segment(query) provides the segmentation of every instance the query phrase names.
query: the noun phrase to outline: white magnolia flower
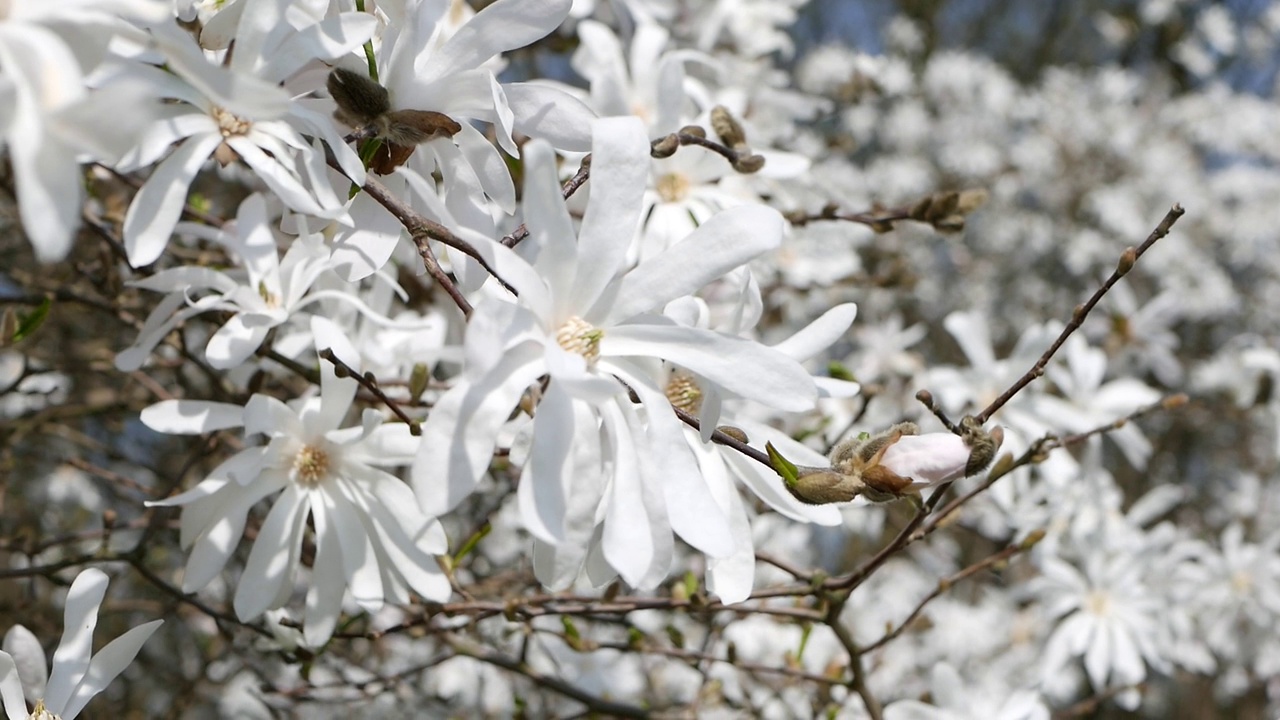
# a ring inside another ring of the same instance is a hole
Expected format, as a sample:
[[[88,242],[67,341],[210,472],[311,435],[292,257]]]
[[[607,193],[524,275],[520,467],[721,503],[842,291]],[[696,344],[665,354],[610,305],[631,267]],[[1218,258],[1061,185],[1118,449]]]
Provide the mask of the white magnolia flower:
[[[6,633],[0,657],[0,693],[8,720],[70,720],[78,715],[92,698],[100,692],[131,663],[145,642],[164,621],[155,620],[131,629],[91,655],[98,612],[107,588],[108,576],[100,570],[91,568],[81,572],[72,584],[66,597],[63,636],[54,655],[51,675],[46,670],[46,659],[39,640],[23,626],[17,624]],[[27,702],[35,707],[28,715]]]
[[[147,125],[149,108],[141,89],[129,83],[91,92],[86,76],[99,65],[113,36],[129,28],[123,18],[157,21],[167,16],[167,3],[155,0],[72,0],[54,3],[14,1],[0,6],[0,109],[0,135],[8,149],[21,219],[38,258],[45,262],[63,259],[69,250],[79,221],[83,196],[79,162],[82,153],[104,162],[116,162],[133,144]],[[101,123],[103,117],[112,118],[112,123]]]
[[[602,23],[588,20],[579,23],[578,32],[581,43],[571,60],[572,66],[590,85],[589,105],[602,117],[633,115],[642,118],[651,138],[674,132],[709,105],[707,92],[685,76],[685,63],[696,62],[714,68],[713,59],[697,50],[668,50],[669,32],[661,26],[650,22],[641,22],[636,26],[629,48],[625,49],[614,31]]]
[[[437,0],[409,0],[379,5],[389,20],[377,50],[377,79],[386,89],[393,110],[437,111],[461,123],[461,130],[450,139],[426,142],[415,155],[426,176],[439,167],[453,194],[466,194],[472,183],[507,213],[515,211],[515,192],[507,165],[488,138],[468,120],[492,123],[498,144],[511,155],[517,154],[513,131],[554,140],[566,132],[570,145],[582,143],[590,113],[576,100],[552,88],[520,83],[499,85],[490,61],[504,52],[528,45],[551,33],[567,17],[571,0],[498,0],[466,19],[452,12],[450,3]],[[352,71],[368,72],[367,60],[349,54],[344,63]]]
[[[429,599],[446,600],[452,589],[432,556],[446,551],[446,539],[437,521],[419,514],[408,485],[378,467],[408,464],[417,442],[403,424],[383,424],[377,412],[367,409],[359,427],[340,427],[359,386],[354,379],[336,377],[331,364],[323,361],[321,395],[291,406],[264,395],[254,395],[245,406],[203,401],[163,401],[142,411],[142,422],[163,433],[198,433],[243,426],[247,435],[263,434],[268,444],[248,448],[228,459],[191,491],[150,505],[182,506],[181,542],[192,549],[183,583],[184,592],[198,591],[219,574],[240,540],[249,509],[262,499],[279,492],[257,535],[235,595],[234,606],[240,619],[249,620],[288,601],[300,560],[302,541],[309,524],[314,525],[315,553],[303,624],[305,643],[316,648],[328,640],[336,625],[346,590],[358,605],[371,613],[381,608],[385,598],[407,604],[409,588]],[[359,371],[359,358],[335,324],[313,317],[312,328],[319,349],[331,348],[345,363]]]
[[[124,220],[124,240],[130,263],[137,268],[154,262],[162,253],[181,214],[192,180],[215,151],[222,163],[238,156],[280,200],[297,212],[333,220],[346,218],[346,202],[332,187],[323,149],[304,137],[303,132],[325,141],[348,177],[360,184],[364,178],[363,166],[330,119],[291,100],[289,92],[277,85],[309,60],[343,54],[367,39],[373,32],[372,18],[339,16],[333,28],[321,22],[314,33],[293,31],[266,38],[252,27],[238,37],[230,68],[214,64],[188,34],[166,24],[153,27],[152,34],[170,72],[147,67],[137,72],[161,97],[173,99],[146,139],[119,167],[126,172],[155,163],[177,142],[177,146],[157,166],[130,205]],[[250,26],[252,15],[241,19]]]
[[[1057,624],[1046,644],[1041,663],[1041,673],[1047,687],[1060,686],[1060,677],[1077,658],[1083,659],[1084,668],[1093,689],[1131,688],[1147,677],[1147,664],[1162,672],[1171,668],[1166,656],[1168,633],[1163,622],[1171,610],[1159,593],[1153,591],[1144,574],[1152,566],[1145,554],[1132,552],[1136,547],[1130,542],[1126,548],[1098,547],[1096,536],[1080,569],[1057,557],[1046,557],[1041,564],[1041,576],[1032,581],[1030,588],[1042,601],[1047,618]],[[1131,709],[1136,707],[1140,699],[1135,690],[1129,690],[1118,695],[1117,702]]]
[[[1274,643],[1270,631],[1280,617],[1280,534],[1273,533],[1260,543],[1246,542],[1244,526],[1237,522],[1230,524],[1222,534],[1220,551],[1205,552],[1201,560],[1204,574],[1196,585],[1194,601],[1198,608],[1197,614],[1205,628],[1205,639],[1216,655],[1225,660],[1245,665],[1274,666],[1275,660],[1266,656]]]
[[[291,243],[283,259],[278,257],[277,241],[269,225],[265,197],[254,193],[241,204],[233,227],[220,230],[196,224],[178,228],[224,245],[244,264],[244,274],[203,267],[180,267],[163,270],[147,278],[130,283],[135,287],[169,293],[149,316],[135,343],[116,357],[116,367],[124,372],[140,368],[154,347],[178,324],[198,314],[214,311],[233,313],[230,318],[211,336],[205,352],[211,367],[226,369],[240,366],[251,356],[272,329],[284,323],[307,304],[329,297],[359,304],[354,294],[339,292],[310,292],[315,281],[332,266],[331,255],[320,234],[305,234]]]
[[[753,588],[755,572],[754,540],[749,515],[733,479],[738,478],[754,495],[780,513],[799,522],[831,526],[841,523],[840,509],[832,505],[812,505],[799,502],[779,484],[774,470],[731,449],[708,441],[716,426],[724,423],[743,430],[757,447],[771,442],[787,456],[801,463],[823,464],[826,459],[774,427],[721,413],[723,399],[714,384],[702,382],[696,375],[680,367],[668,371],[664,392],[674,406],[699,418],[701,433],[685,426],[685,438],[698,461],[699,469],[720,509],[728,518],[734,541],[734,552],[727,556],[707,558],[707,588],[727,604],[746,600]],[[772,348],[801,363],[824,351],[847,332],[858,307],[850,303],[834,307],[810,324]],[[858,393],[859,384],[826,377],[813,378],[822,397],[849,397]],[[671,318],[681,314],[690,321],[696,312],[699,320],[687,324],[705,326],[705,304],[689,298],[690,302],[669,303],[666,314]],[[743,313],[737,313],[721,331],[731,330]],[[757,318],[751,316],[749,324],[754,325]]]
[[[1045,374],[1064,397],[1041,394],[1030,399],[1030,408],[1056,429],[1074,432],[1084,432],[1110,423],[1158,400],[1161,394],[1136,378],[1120,378],[1104,382],[1108,362],[1105,351],[1090,347],[1085,339],[1077,334],[1069,338],[1062,349],[1061,360],[1049,365]],[[1107,434],[1134,467],[1143,468],[1152,451],[1150,443],[1136,424],[1128,423],[1121,427],[1112,429]]]
[[[317,302],[330,300],[354,309],[375,324],[407,330],[421,330],[423,322],[398,323],[388,319],[362,301],[352,290],[316,289],[326,274],[336,270],[337,261],[321,234],[308,232],[303,217],[294,217],[301,234],[290,242],[284,256],[279,258],[277,238],[269,225],[265,197],[254,193],[241,204],[235,222],[220,230],[197,224],[178,224],[178,231],[224,245],[244,266],[243,271],[222,271],[200,266],[171,268],[130,284],[136,287],[168,294],[151,313],[133,345],[116,356],[116,368],[127,371],[141,367],[152,350],[172,329],[195,315],[211,312],[223,312],[232,314],[210,338],[204,351],[211,367],[222,369],[239,368],[258,349],[271,330],[308,315],[304,311]]]
[[[710,556],[724,556],[734,549],[727,521],[701,480],[679,423],[663,390],[659,359],[668,360],[714,383],[724,396],[750,398],[786,410],[807,410],[817,397],[813,381],[798,363],[773,349],[708,330],[677,326],[653,311],[719,277],[781,242],[783,219],[774,210],[748,205],[714,216],[687,239],[632,269],[624,268],[627,249],[636,230],[648,166],[648,141],[642,122],[630,117],[596,121],[590,199],[580,231],[575,232],[561,195],[551,147],[538,141],[525,145],[526,221],[532,235],[519,249],[534,263],[528,266],[500,245],[480,245],[500,275],[519,291],[518,305],[497,296],[478,303],[467,330],[465,373],[435,406],[424,427],[422,448],[413,469],[415,492],[429,515],[445,513],[472,491],[490,463],[498,432],[530,385],[549,375],[533,420],[533,444],[518,491],[523,521],[538,542],[534,569],[552,586],[571,581],[599,524],[601,552],[586,561],[593,581],[607,580],[615,571],[635,587],[651,586],[666,576],[673,531]],[[640,398],[640,406],[629,401],[628,388]]]

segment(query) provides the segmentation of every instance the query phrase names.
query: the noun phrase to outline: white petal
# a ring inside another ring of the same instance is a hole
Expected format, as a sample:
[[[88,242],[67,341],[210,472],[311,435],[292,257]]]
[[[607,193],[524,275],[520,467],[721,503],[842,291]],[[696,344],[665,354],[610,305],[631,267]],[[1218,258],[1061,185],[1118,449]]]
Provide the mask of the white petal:
[[[460,384],[443,396],[432,411],[423,427],[422,446],[411,470],[414,490],[423,512],[430,516],[438,516],[450,510],[471,493],[479,479],[490,465],[498,431],[525,390],[545,370],[539,360],[541,347],[524,345],[507,353],[490,372],[473,384]]]
[[[725,604],[739,603],[748,599],[753,588],[755,571],[755,557],[751,528],[741,498],[734,487],[729,486],[727,494],[729,520],[735,546],[733,553],[723,558],[709,558],[706,575],[707,589],[718,597]]]
[[[239,367],[259,348],[272,326],[264,326],[246,327],[246,313],[241,313],[233,316],[211,336],[205,350],[206,359],[214,369],[227,369]]]
[[[582,102],[563,90],[542,83],[508,83],[503,86],[508,105],[513,114],[515,130],[530,137],[547,140],[556,148],[564,151],[581,152],[589,151],[591,143],[591,124],[596,118],[596,114]]]
[[[93,656],[87,672],[76,689],[68,704],[61,710],[60,715],[65,718],[74,718],[94,696],[100,692],[133,661],[142,646],[164,621],[156,620],[133,628],[106,645]]]
[[[191,137],[171,153],[153,172],[134,198],[126,214],[123,228],[125,245],[132,267],[143,267],[155,261],[163,251],[181,214],[192,180],[213,151],[223,140],[217,133]]]
[[[708,330],[671,326],[629,324],[610,328],[605,332],[600,344],[601,355],[611,357],[622,356],[657,357],[684,367],[738,396],[755,400],[783,410],[804,411],[813,407],[817,394],[812,378],[798,363],[781,353],[753,341],[728,336]]]
[[[332,260],[334,271],[347,282],[356,282],[371,275],[386,264],[400,239],[402,232],[402,227],[398,220],[366,193],[361,192],[354,197],[348,211],[352,222],[352,226],[340,226],[334,236]]]
[[[285,483],[281,473],[265,475],[264,481],[245,488],[228,488],[221,493],[187,507],[183,512],[181,533],[185,541],[198,531],[184,570],[182,589],[188,593],[202,589],[220,573],[240,542],[249,510],[257,502],[280,489]]]
[[[292,209],[301,213],[321,217],[334,217],[340,209],[332,207],[323,207],[317,200],[315,190],[304,186],[292,164],[293,154],[274,153],[270,156],[257,145],[244,136],[230,136],[226,142],[272,191]]]
[[[553,590],[566,589],[578,577],[588,550],[598,529],[596,519],[603,491],[600,421],[597,414],[583,403],[574,403],[576,435],[571,447],[570,461],[573,465],[566,475],[569,482],[566,495],[567,501],[564,540],[555,546],[539,541],[535,538],[533,560],[535,572],[539,580]]]
[[[244,406],[245,435],[263,434],[272,437],[300,437],[303,431],[302,424],[297,413],[282,401],[274,397],[255,393]]]
[[[534,537],[555,545],[564,539],[566,503],[565,493],[570,481],[568,474],[573,468],[570,458],[575,435],[573,400],[556,383],[552,383],[538,404],[534,419],[533,442],[529,457],[523,469],[517,490],[520,514],[525,527]]]
[[[650,169],[649,153],[650,147],[643,123],[634,117],[600,119],[594,123],[591,162],[591,193],[580,231],[581,244],[570,308],[589,308],[594,305],[603,289],[616,275],[621,268],[638,226]]]
[[[289,486],[276,501],[259,531],[247,561],[233,601],[237,616],[244,621],[252,620],[271,607],[284,586],[290,584],[294,573],[294,546],[300,545],[306,518],[310,511],[310,500],[307,493],[298,490],[296,486]]]
[[[359,510],[352,506],[345,495],[356,492],[355,488],[344,487],[345,494],[324,493],[326,521],[332,529],[340,548],[341,568],[326,568],[325,572],[334,572],[342,577],[354,600],[360,607],[369,612],[378,612],[384,601],[380,567],[369,535],[365,532]],[[406,489],[407,499],[412,503],[412,496]],[[346,486],[346,482],[340,480],[339,484]]]
[[[21,693],[30,699],[44,698],[48,679],[48,669],[46,655],[40,642],[31,631],[21,624],[16,624],[4,635],[3,650],[9,655],[16,667],[18,677],[21,681]]]
[[[438,523],[419,523],[412,529],[405,526],[389,510],[390,506],[379,503],[369,503],[364,509],[371,519],[370,525],[378,537],[376,545],[385,556],[387,563],[401,575],[412,589],[426,599],[441,602],[447,600],[453,592],[448,577],[441,571],[438,564],[425,548],[443,545]]]
[[[165,400],[143,409],[140,418],[145,425],[158,432],[177,434],[200,434],[244,425],[245,408],[236,404],[193,400]]]
[[[29,716],[25,699],[23,693],[23,686],[14,659],[6,652],[0,651],[0,697],[3,701],[3,706],[8,720],[26,720]]]
[[[430,80],[477,67],[492,57],[505,51],[526,46],[550,34],[565,19],[572,4],[571,0],[499,0],[486,7],[470,19],[430,57],[423,79]]]
[[[43,138],[23,138],[8,145],[20,213],[24,227],[40,262],[60,261],[69,252],[76,228],[80,226],[79,211],[82,196],[79,167],[74,150],[57,139],[47,135]]]
[[[986,319],[976,312],[955,311],[944,318],[944,326],[954,337],[973,367],[982,368],[994,366],[995,362]]]
[[[148,317],[133,345],[117,354],[114,363],[117,369],[123,372],[129,372],[139,369],[146,361],[154,347],[161,342],[168,333],[181,322],[219,304],[221,300],[215,296],[210,296],[185,307],[186,299],[182,293],[173,293],[163,298]]]
[[[196,289],[210,288],[221,293],[227,293],[237,288],[239,284],[221,271],[205,267],[184,266],[162,270],[149,277],[129,282],[131,286],[158,292],[184,292]]]
[[[612,325],[645,311],[662,306],[675,298],[692,293],[731,270],[744,264],[764,252],[780,245],[785,224],[781,215],[771,208],[757,205],[745,205],[719,212],[682,241],[640,265],[622,278],[611,306],[593,309],[584,319],[599,325]]]
[[[263,79],[277,82],[286,80],[312,60],[330,60],[341,57],[373,37],[377,30],[378,20],[373,14],[362,12],[344,12],[308,26],[296,32],[289,33],[279,45],[270,53],[267,63],[256,70],[257,76]]]
[[[282,88],[270,82],[242,73],[235,72],[210,62],[189,36],[172,23],[162,23],[151,27],[151,34],[164,54],[170,68],[198,89],[215,104],[237,115],[257,120],[267,120],[284,116],[292,100]]]
[[[337,376],[334,364],[321,359],[321,424],[315,428],[323,433],[339,427],[351,404],[359,386],[354,378]],[[343,329],[332,321],[320,316],[312,316],[311,327],[317,351],[331,350],[337,358],[358,374],[361,370],[361,357]]]
[[[525,169],[524,198],[525,221],[529,231],[529,248],[522,249],[522,253],[533,253],[533,263],[547,283],[554,301],[551,316],[558,320],[564,318],[573,294],[572,284],[577,266],[578,246],[577,237],[562,196],[556,166],[556,154],[546,141],[532,140],[525,145],[522,151]]]
[[[803,362],[826,350],[847,333],[856,316],[857,306],[853,303],[845,303],[832,308],[807,326],[783,341],[773,346],[774,349],[798,361]]]
[[[571,67],[589,82],[592,103],[593,107],[605,116],[625,116],[634,112],[629,100],[630,79],[620,40],[610,27],[598,21],[587,19],[580,22],[577,27],[579,47],[571,59]]]
[[[650,464],[656,468],[671,529],[691,545],[711,557],[725,557],[733,553],[735,546],[728,518],[712,495],[688,444],[682,424],[677,419],[666,396],[643,379],[643,369],[619,365],[620,376],[640,397],[647,415],[648,423],[641,451]]]
[[[601,542],[604,556],[620,576],[634,587],[639,587],[652,563],[656,552],[651,524],[660,518],[651,517],[652,510],[645,501],[639,458],[626,423],[615,405],[611,404],[602,408],[613,451],[614,468]]]
[[[460,228],[459,233],[501,278],[513,287],[519,295],[519,302],[530,309],[540,318],[549,318],[551,314],[551,295],[544,280],[530,264],[505,245],[480,235],[466,232],[466,228]]]
[[[89,668],[93,632],[97,622],[97,615],[108,585],[108,576],[96,567],[81,572],[73,582],[66,599],[64,615],[64,631],[58,647],[54,654],[52,671],[46,690],[45,700],[51,712],[60,715],[70,699],[75,688]]]
[[[320,502],[328,493],[318,492],[313,495],[317,503],[312,506],[312,519],[315,529],[316,548],[310,586],[306,595],[304,621],[304,643],[314,649],[323,646],[332,635],[339,617],[347,578],[342,566],[343,556],[332,520],[328,515],[326,507]]]

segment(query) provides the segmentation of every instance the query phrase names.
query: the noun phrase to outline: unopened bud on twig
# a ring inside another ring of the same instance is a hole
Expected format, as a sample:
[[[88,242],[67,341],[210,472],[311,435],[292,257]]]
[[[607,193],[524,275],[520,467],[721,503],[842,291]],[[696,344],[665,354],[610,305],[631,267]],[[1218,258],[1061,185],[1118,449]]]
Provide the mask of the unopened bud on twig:
[[[711,111],[710,116],[712,129],[726,146],[736,149],[746,145],[745,132],[740,124],[730,113],[726,107],[717,105]]]
[[[672,156],[678,150],[680,145],[679,138],[674,134],[670,134],[654,142],[651,148],[651,156],[655,158],[666,158]]]
[[[1136,262],[1137,258],[1137,253],[1134,247],[1128,247],[1122,254],[1118,263],[1116,270],[1117,275],[1124,276],[1130,271]]]
[[[732,163],[733,168],[738,172],[745,174],[752,174],[759,171],[765,165],[765,158],[757,154],[748,154],[746,155],[739,155]]]

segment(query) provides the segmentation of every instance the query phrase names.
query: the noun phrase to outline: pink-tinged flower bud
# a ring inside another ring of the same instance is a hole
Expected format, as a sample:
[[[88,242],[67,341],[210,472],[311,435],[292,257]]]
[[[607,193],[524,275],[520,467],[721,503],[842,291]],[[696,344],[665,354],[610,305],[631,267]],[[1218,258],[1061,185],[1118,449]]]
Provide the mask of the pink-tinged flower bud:
[[[998,427],[983,435],[983,442],[968,444],[963,437],[950,433],[933,433],[922,435],[904,435],[886,449],[880,459],[879,465],[902,477],[911,479],[910,489],[932,486],[955,480],[980,471],[989,464],[1003,436],[1002,430]],[[975,453],[982,457],[974,457]]]

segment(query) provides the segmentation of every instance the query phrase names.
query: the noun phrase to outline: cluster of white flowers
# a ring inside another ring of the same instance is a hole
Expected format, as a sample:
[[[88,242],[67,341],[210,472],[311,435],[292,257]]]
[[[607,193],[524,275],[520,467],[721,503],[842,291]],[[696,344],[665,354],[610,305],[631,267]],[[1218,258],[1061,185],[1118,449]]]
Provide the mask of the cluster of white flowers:
[[[68,541],[5,543],[35,575],[98,560],[123,561],[200,612],[187,631],[206,639],[251,627],[280,662],[221,665],[222,713],[252,715],[288,699],[408,701],[391,679],[431,668],[417,693],[458,710],[510,713],[533,686],[569,699],[535,701],[533,713],[734,703],[748,714],[1037,720],[1080,702],[1165,714],[1179,673],[1205,676],[1224,705],[1255,700],[1280,708],[1280,429],[1277,212],[1280,110],[1222,79],[1274,58],[1280,1],[1257,13],[1149,0],[1130,18],[1100,10],[1093,20],[1106,47],[1137,46],[1140,28],[1181,28],[1163,60],[1182,88],[1125,65],[1045,67],[1030,81],[982,54],[940,47],[919,17],[888,19],[874,52],[827,40],[805,52],[792,33],[806,1],[497,0],[477,10],[461,0],[83,0],[0,3],[0,127],[21,226],[39,263],[61,262],[94,279],[91,303],[134,327],[95,362],[144,389],[89,406],[129,412],[119,447],[107,422],[67,442],[95,448],[59,469],[40,497],[103,512],[100,548],[44,512],[29,528]],[[160,620],[133,629],[89,658],[107,575],[88,568],[66,593],[66,630],[46,687],[41,643],[21,625],[5,636],[0,685],[8,718],[73,717],[131,662]],[[0,321],[0,418],[29,416],[62,403],[74,383],[21,345],[45,321],[43,309]],[[1070,313],[1177,200],[1195,207],[1076,328]],[[1227,415],[1194,431],[1157,412],[1163,425],[1133,422],[1182,389]],[[202,450],[179,467],[156,434],[203,436]],[[169,507],[178,508],[179,561],[149,551],[168,542]],[[1012,398],[1003,397],[1052,345],[1057,354]],[[353,636],[378,642],[377,653],[333,652]],[[0,267],[0,290],[39,279]],[[1212,444],[1242,427],[1244,453]],[[99,490],[86,473],[128,488],[124,496]]]

